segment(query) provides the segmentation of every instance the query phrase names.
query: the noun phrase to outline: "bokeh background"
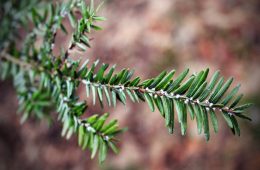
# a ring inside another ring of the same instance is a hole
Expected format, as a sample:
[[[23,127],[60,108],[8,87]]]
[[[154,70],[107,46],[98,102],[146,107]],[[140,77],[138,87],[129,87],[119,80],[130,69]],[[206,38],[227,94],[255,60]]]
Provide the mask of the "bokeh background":
[[[212,133],[210,142],[206,142],[203,136],[197,134],[195,122],[188,120],[188,134],[184,137],[180,135],[180,129],[177,125],[175,135],[169,135],[164,125],[164,121],[158,111],[152,113],[146,104],[134,104],[128,101],[127,106],[120,105],[116,108],[106,108],[102,110],[98,107],[90,107],[89,113],[102,113],[107,111],[111,112],[111,117],[119,119],[121,126],[130,128],[127,132],[120,136],[119,144],[121,151],[117,156],[110,152],[107,161],[102,165],[98,165],[97,160],[90,160],[90,152],[83,152],[77,145],[77,140],[75,136],[71,140],[67,141],[60,136],[61,124],[55,120],[51,126],[45,121],[31,120],[20,126],[19,118],[16,114],[17,106],[16,96],[10,81],[0,82],[0,170],[8,169],[13,170],[99,170],[170,170],[175,169],[186,170],[221,170],[256,170],[260,169],[260,74],[260,2],[256,0],[159,0],[108,0],[100,13],[108,19],[102,25],[104,30],[93,34],[92,48],[86,54],[77,54],[92,60],[99,58],[103,62],[112,64],[117,63],[118,69],[125,68],[132,68],[136,70],[136,74],[144,78],[150,78],[165,70],[176,69],[179,73],[185,68],[190,68],[194,72],[210,67],[212,73],[220,68],[223,75],[236,77],[234,84],[242,83],[241,92],[245,93],[244,101],[249,101],[255,104],[248,112],[253,122],[239,121],[242,133],[241,137],[233,136],[222,117],[218,116],[220,127],[218,135]],[[58,42],[66,44],[69,39],[63,34],[58,34]],[[81,97],[84,97],[84,88],[78,92]]]

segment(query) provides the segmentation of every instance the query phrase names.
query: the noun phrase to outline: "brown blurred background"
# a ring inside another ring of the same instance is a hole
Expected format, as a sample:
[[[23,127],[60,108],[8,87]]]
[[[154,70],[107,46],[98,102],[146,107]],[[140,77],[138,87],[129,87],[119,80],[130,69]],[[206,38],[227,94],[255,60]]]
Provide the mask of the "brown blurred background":
[[[146,104],[133,104],[129,100],[126,107],[120,104],[115,108],[106,108],[102,110],[97,107],[90,107],[89,112],[96,113],[110,112],[112,117],[119,119],[122,128],[126,126],[130,129],[120,137],[120,145],[121,151],[118,156],[110,153],[104,165],[98,165],[97,160],[92,161],[88,152],[83,152],[77,145],[76,137],[68,141],[60,137],[61,125],[57,120],[50,127],[46,121],[30,120],[23,125],[19,125],[19,116],[16,115],[17,105],[16,95],[10,81],[0,83],[0,170],[86,170],[170,170],[174,169],[183,170],[208,170],[237,170],[260,170],[260,87],[260,0],[197,0],[193,1],[176,0],[108,0],[100,14],[107,18],[107,22],[101,23],[105,30],[93,34],[92,49],[82,56],[93,60],[98,58],[103,62],[112,64],[117,63],[118,69],[125,68],[135,68],[136,74],[146,78],[155,76],[163,70],[175,69],[179,72],[188,67],[194,72],[210,67],[212,73],[219,68],[226,77],[235,76],[235,84],[242,83],[241,92],[245,93],[245,101],[249,101],[255,104],[248,112],[253,120],[252,122],[240,121],[242,137],[233,136],[222,117],[218,116],[220,129],[217,135],[212,132],[210,142],[205,142],[204,137],[197,134],[195,122],[189,120],[188,129],[188,134],[184,137],[180,135],[180,130],[176,122],[176,131],[175,135],[169,135],[164,126],[164,122],[158,111],[152,113]],[[63,34],[58,34],[58,41],[62,42],[70,40]],[[84,88],[78,93],[84,97]]]

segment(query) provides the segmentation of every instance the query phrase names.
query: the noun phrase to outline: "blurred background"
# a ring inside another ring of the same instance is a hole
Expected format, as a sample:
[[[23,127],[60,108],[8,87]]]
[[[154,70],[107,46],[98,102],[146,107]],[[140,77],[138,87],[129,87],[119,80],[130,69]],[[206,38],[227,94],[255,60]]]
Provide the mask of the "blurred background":
[[[100,14],[108,19],[102,25],[104,30],[93,34],[92,48],[86,54],[77,54],[95,61],[98,57],[102,62],[113,64],[117,63],[118,69],[127,68],[135,69],[136,74],[144,78],[149,78],[158,75],[161,71],[175,69],[180,72],[189,67],[194,72],[209,67],[212,73],[220,68],[223,75],[236,77],[234,85],[238,83],[242,84],[241,92],[245,94],[244,100],[255,104],[248,112],[253,122],[239,121],[241,128],[241,137],[233,136],[222,117],[218,116],[220,127],[219,134],[211,133],[211,140],[207,143],[202,135],[198,135],[195,122],[189,120],[187,136],[181,136],[179,127],[176,122],[176,133],[170,136],[158,111],[152,113],[146,103],[134,104],[129,101],[126,107],[119,104],[117,108],[107,108],[103,110],[98,107],[90,107],[89,113],[97,113],[110,112],[112,118],[118,118],[122,127],[128,127],[128,131],[121,135],[119,144],[121,151],[117,156],[110,152],[104,165],[98,165],[97,160],[90,160],[90,152],[82,151],[77,145],[77,140],[75,136],[69,142],[60,137],[61,125],[57,120],[51,126],[45,121],[30,120],[21,126],[19,122],[20,117],[16,115],[17,101],[15,93],[10,81],[0,83],[0,170],[8,169],[13,170],[86,170],[170,170],[174,169],[183,170],[208,170],[238,170],[256,170],[260,169],[260,74],[260,0],[195,0],[191,1],[177,0],[107,0]],[[68,37],[61,33],[57,35],[60,43],[69,42]],[[84,89],[78,91],[80,96],[84,97]]]

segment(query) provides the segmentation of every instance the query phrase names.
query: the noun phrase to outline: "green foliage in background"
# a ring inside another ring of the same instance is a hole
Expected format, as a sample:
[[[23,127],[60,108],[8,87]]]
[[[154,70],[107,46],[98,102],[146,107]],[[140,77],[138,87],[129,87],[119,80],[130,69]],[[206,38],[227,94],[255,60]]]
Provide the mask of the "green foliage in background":
[[[216,114],[220,113],[234,134],[240,135],[240,131],[237,118],[251,120],[243,113],[251,104],[238,104],[243,95],[238,93],[240,84],[229,91],[233,78],[225,79],[216,71],[208,81],[209,68],[195,74],[189,74],[189,68],[175,76],[175,69],[169,72],[164,71],[154,78],[143,80],[139,77],[133,77],[135,71],[126,69],[116,72],[114,64],[111,68],[108,64],[100,64],[98,60],[93,63],[87,61],[73,60],[69,51],[76,49],[85,52],[90,46],[89,33],[103,29],[96,24],[106,18],[96,15],[102,4],[95,7],[93,0],[87,4],[82,0],[71,0],[67,2],[55,3],[46,1],[26,0],[21,1],[17,0],[5,1],[1,4],[0,59],[0,75],[2,80],[12,77],[19,101],[18,113],[22,113],[21,122],[26,121],[29,117],[50,118],[51,111],[56,108],[58,120],[63,123],[62,136],[68,139],[75,133],[78,137],[78,144],[83,149],[88,148],[91,152],[91,159],[98,153],[100,162],[104,161],[110,147],[116,154],[118,150],[116,145],[117,135],[126,130],[119,128],[117,120],[107,121],[109,114],[84,114],[88,108],[87,101],[80,101],[76,92],[80,84],[85,86],[86,96],[92,98],[94,105],[99,103],[101,107],[105,105],[116,107],[119,102],[125,105],[127,98],[133,102],[146,102],[153,113],[157,108],[165,120],[165,125],[170,133],[174,133],[175,121],[175,116],[181,127],[182,136],[186,134],[188,116],[197,123],[198,134],[205,134],[206,140],[210,140],[210,131],[209,126],[213,127],[214,131],[218,133],[218,122]],[[60,30],[72,36],[68,47],[63,47],[60,51],[60,55],[54,55],[53,50],[57,33]],[[67,28],[63,25],[65,17],[68,19],[73,32],[69,33]],[[20,37],[19,32],[26,32],[26,37]]]

